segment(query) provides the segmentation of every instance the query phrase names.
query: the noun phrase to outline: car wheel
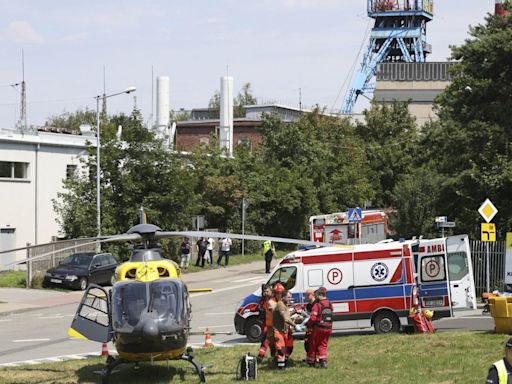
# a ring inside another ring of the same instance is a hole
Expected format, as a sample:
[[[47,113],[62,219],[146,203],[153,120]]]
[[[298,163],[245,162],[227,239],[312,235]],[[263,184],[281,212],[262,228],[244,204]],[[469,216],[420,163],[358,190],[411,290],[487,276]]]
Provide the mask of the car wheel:
[[[88,286],[88,282],[87,278],[83,277],[82,276],[79,280],[79,287],[81,291],[85,290]]]
[[[399,320],[396,315],[396,314],[390,311],[382,311],[377,314],[374,319],[374,328],[377,334],[382,334],[392,332],[398,332],[400,329],[400,324]]]
[[[260,341],[260,339],[262,332],[262,323],[257,316],[249,317],[246,321],[245,328],[244,327],[246,337],[252,342],[256,342]]]

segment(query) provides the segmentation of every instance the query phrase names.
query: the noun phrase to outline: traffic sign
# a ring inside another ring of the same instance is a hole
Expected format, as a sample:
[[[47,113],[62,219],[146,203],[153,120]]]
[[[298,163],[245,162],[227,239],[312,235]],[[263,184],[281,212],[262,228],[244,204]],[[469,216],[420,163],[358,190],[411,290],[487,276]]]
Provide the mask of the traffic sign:
[[[360,208],[349,208],[348,211],[348,219],[349,223],[360,223],[362,220],[362,209]]]
[[[497,209],[491,201],[487,198],[482,204],[478,210],[478,211],[487,223],[489,223],[499,211]]]
[[[439,222],[437,223],[438,227],[445,228],[452,228],[456,226],[455,222]]]
[[[496,228],[494,223],[481,223],[481,241],[486,242],[495,242],[496,240]]]

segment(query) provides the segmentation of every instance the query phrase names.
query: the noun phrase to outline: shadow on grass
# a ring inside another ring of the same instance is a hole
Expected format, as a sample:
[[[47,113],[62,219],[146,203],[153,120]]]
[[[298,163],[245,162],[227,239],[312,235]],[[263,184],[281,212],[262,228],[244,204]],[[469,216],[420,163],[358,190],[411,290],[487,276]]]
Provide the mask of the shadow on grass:
[[[170,362],[168,367],[165,363],[154,364],[148,363],[140,363],[137,369],[135,363],[128,363],[117,366],[110,376],[110,384],[125,383],[140,383],[157,384],[168,383],[175,380],[185,381],[185,376],[193,381],[193,375],[197,377],[194,370],[189,372],[185,367],[176,367],[174,362]],[[79,383],[85,383],[94,382],[101,383],[102,378],[101,374],[106,364],[94,364],[85,366],[79,369],[76,373],[79,379]]]

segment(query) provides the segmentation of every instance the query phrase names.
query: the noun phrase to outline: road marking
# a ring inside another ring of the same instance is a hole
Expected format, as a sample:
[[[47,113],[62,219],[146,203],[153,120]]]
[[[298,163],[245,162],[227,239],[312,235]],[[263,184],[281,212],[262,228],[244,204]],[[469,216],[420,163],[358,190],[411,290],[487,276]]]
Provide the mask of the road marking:
[[[40,319],[53,319],[64,318],[64,315],[48,315],[50,316],[45,316],[37,317]]]
[[[12,319],[0,319],[0,322],[8,322],[12,321]]]
[[[205,313],[205,315],[211,315],[213,316],[218,315],[232,315],[233,313],[233,311],[229,312],[225,312],[215,313]]]
[[[230,324],[228,325],[222,325],[208,326],[196,327],[199,329],[204,329],[209,328],[207,329],[214,328],[220,328],[231,327],[234,325]]]
[[[244,288],[242,287],[247,287],[247,284],[242,284],[244,285],[237,285],[235,286],[218,289],[215,289],[215,290],[211,292],[207,292],[195,294],[192,296],[190,297],[194,298],[205,295],[209,295],[218,293],[235,289]]]
[[[261,276],[256,276],[258,277],[253,277],[242,279],[236,280],[230,281],[234,283],[249,282],[263,282],[266,280],[265,278]]]
[[[15,343],[30,342],[37,342],[50,341],[49,337],[44,339],[22,339],[14,340],[11,342]]]

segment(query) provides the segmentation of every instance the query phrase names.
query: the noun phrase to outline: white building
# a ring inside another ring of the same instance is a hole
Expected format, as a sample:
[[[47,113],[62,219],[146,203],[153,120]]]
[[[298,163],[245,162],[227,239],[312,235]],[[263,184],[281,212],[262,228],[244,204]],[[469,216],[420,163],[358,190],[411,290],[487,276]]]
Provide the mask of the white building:
[[[57,198],[57,193],[63,190],[63,181],[70,173],[78,171],[81,157],[87,156],[87,140],[95,143],[95,136],[87,136],[31,131],[26,131],[22,134],[19,130],[0,130],[0,251],[24,246],[28,243],[33,244],[39,244],[49,242],[59,235],[59,228],[56,220],[57,216],[53,209],[52,200]],[[24,251],[16,254],[6,254],[0,255],[0,267],[24,258]]]

